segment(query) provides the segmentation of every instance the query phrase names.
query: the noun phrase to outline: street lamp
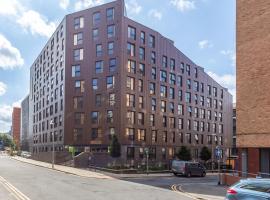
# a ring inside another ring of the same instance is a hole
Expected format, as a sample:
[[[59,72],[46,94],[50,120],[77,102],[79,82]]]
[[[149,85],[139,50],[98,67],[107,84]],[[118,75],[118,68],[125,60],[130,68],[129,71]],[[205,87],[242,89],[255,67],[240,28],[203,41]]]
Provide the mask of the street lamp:
[[[52,137],[52,148],[53,146],[52,155],[52,169],[54,169],[55,159],[55,154],[54,139],[54,126],[55,124],[53,120],[51,120],[50,123],[51,126],[53,126]]]

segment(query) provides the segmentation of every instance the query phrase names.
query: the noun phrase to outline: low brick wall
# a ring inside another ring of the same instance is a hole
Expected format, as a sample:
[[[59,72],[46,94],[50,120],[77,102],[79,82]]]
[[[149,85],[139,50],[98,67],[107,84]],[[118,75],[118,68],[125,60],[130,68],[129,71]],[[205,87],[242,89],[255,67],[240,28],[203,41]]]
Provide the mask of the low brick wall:
[[[222,183],[226,185],[230,186],[234,184],[240,180],[241,179],[242,179],[241,177],[230,174],[228,174],[224,173],[223,175],[222,173]]]

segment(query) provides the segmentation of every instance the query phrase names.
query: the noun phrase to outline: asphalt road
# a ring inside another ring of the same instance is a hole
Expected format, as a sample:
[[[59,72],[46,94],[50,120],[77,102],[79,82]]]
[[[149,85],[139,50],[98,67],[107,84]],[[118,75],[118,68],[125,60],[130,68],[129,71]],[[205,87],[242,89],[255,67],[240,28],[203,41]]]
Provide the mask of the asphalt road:
[[[185,195],[161,187],[151,186],[151,184],[143,184],[139,182],[115,179],[108,179],[86,178],[76,176],[24,163],[12,159],[8,157],[0,157],[0,199],[3,200],[72,200],[109,200],[120,200],[124,199],[133,200],[140,200],[144,199],[151,200],[190,200],[193,199]]]

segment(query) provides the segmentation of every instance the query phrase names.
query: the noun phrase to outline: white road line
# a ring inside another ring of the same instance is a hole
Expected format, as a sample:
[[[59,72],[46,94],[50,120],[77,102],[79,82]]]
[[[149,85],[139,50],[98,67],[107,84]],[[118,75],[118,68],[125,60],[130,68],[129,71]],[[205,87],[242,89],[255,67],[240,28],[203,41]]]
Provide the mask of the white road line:
[[[17,200],[32,200],[29,198],[21,192],[15,187],[5,179],[4,178],[0,176],[0,183],[11,193],[12,193]]]

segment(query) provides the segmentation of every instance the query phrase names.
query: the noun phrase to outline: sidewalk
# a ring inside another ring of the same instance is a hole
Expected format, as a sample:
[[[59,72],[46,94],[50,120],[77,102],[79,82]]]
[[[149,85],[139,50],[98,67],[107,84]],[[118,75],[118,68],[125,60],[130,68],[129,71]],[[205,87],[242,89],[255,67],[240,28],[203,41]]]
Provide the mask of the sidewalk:
[[[59,165],[54,165],[55,170],[62,172],[71,174],[83,177],[91,178],[104,179],[112,179],[112,177],[96,172],[79,169],[76,168]],[[15,157],[11,157],[11,158],[16,160],[34,165],[41,167],[52,169],[52,164],[48,163],[25,158],[17,156],[13,156]]]

